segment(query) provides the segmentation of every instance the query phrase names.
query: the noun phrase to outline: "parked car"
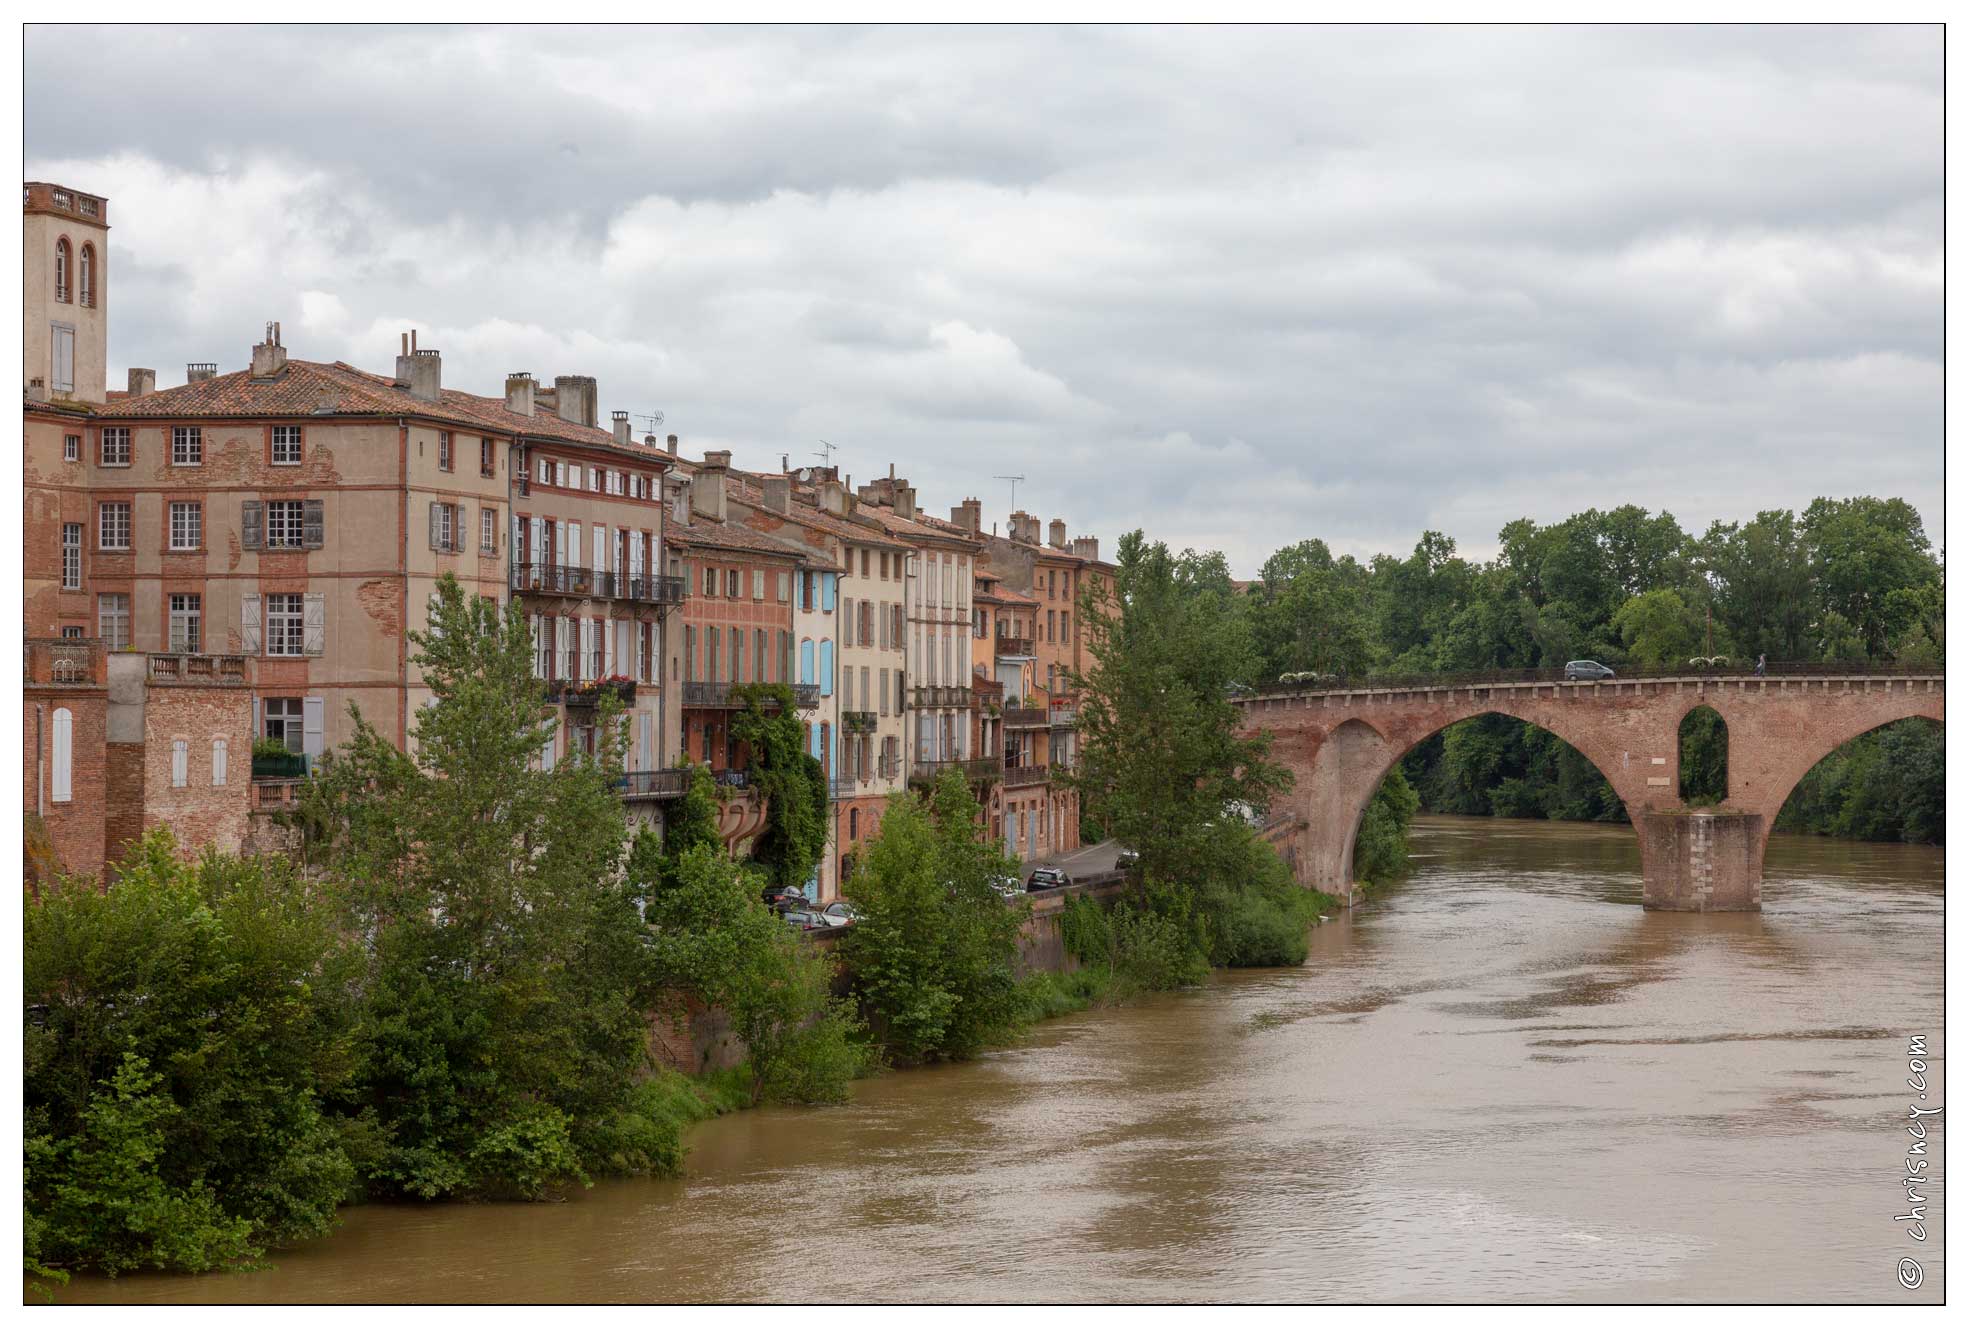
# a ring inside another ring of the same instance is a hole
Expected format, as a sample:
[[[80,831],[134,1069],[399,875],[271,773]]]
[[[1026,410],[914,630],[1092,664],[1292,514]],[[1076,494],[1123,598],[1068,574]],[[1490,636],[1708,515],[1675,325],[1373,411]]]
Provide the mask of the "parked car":
[[[806,908],[810,903],[803,886],[768,886],[762,892],[762,900],[771,908],[782,911],[792,908]]]
[[[1590,681],[1615,678],[1615,671],[1611,668],[1592,660],[1575,660],[1567,663],[1564,668],[1565,681]]]
[[[833,926],[821,915],[802,908],[786,909],[781,915],[784,922],[803,931],[818,929]]]
[[[1008,901],[1015,899],[1023,894],[1023,888],[1016,877],[1004,876],[994,879],[993,884],[994,888],[1002,897]]]
[[[1027,879],[1026,888],[1027,892],[1071,886],[1071,877],[1061,869],[1050,867],[1042,867],[1034,870]]]
[[[1129,871],[1139,866],[1139,855],[1134,851],[1123,849],[1117,853],[1114,866],[1117,871]]]
[[[846,901],[836,900],[825,905],[818,913],[828,926],[848,926],[857,921],[859,916],[853,905]]]

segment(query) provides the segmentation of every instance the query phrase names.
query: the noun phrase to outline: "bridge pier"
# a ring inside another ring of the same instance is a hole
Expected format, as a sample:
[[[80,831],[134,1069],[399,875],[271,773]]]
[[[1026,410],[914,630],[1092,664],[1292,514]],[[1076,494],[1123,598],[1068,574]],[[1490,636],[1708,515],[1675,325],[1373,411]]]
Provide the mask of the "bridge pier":
[[[1693,811],[1645,811],[1639,817],[1643,879],[1643,906],[1648,909],[1694,912],[1761,911],[1761,873],[1765,839],[1765,819],[1762,815],[1702,809]]]

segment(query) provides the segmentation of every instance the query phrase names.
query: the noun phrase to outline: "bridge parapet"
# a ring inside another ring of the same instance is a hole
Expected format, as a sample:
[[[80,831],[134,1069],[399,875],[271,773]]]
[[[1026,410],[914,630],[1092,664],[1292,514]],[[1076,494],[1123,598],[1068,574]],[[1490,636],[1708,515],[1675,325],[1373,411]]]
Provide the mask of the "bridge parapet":
[[[1644,673],[1604,680],[1567,681],[1555,676],[1525,677],[1514,674],[1413,676],[1387,679],[1369,679],[1349,684],[1294,685],[1236,695],[1231,700],[1248,713],[1306,704],[1330,706],[1462,697],[1476,699],[1495,694],[1545,698],[1588,698],[1727,690],[1793,696],[1803,693],[1890,692],[1939,691],[1945,684],[1945,671],[1931,665],[1913,669],[1885,669],[1868,672],[1794,670],[1786,673]]]

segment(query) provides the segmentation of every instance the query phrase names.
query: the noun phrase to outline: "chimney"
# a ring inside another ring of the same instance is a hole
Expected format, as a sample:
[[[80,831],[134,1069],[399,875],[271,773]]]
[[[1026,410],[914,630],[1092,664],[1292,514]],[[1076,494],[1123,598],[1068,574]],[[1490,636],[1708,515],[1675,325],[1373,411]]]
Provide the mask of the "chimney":
[[[146,368],[131,368],[128,372],[128,397],[135,398],[148,395],[156,390],[156,370]]]
[[[611,416],[614,440],[618,445],[627,446],[632,445],[632,437],[629,412],[619,410],[613,412]]]
[[[403,335],[402,346],[397,362],[396,381],[407,389],[413,397],[426,402],[437,402],[441,395],[441,360],[439,351],[417,348],[415,330]]]
[[[708,451],[696,474],[691,479],[691,507],[693,514],[712,522],[723,523],[726,519],[726,476],[729,469],[731,455],[730,451]]]
[[[894,492],[895,511],[902,517],[913,520],[916,516],[915,501],[915,490],[906,484],[897,485]]]
[[[1099,542],[1097,537],[1075,537],[1072,542],[1072,551],[1078,556],[1091,561],[1099,561]]]
[[[845,510],[845,489],[839,481],[829,479],[820,481],[816,485],[816,496],[822,509],[836,515],[843,515]]]
[[[1048,543],[1055,548],[1062,549],[1066,548],[1066,524],[1063,519],[1055,518],[1050,522]]]
[[[561,375],[555,378],[556,407],[559,417],[566,422],[593,427],[597,426],[597,385],[594,377]]]
[[[1009,533],[1012,540],[1024,543],[1035,542],[1028,532],[1027,524],[1029,520],[1037,520],[1029,518],[1028,514],[1021,510],[1012,512],[1009,519]]]
[[[280,323],[270,321],[266,324],[264,341],[252,347],[252,365],[251,376],[256,379],[271,379],[284,371],[287,361],[286,349],[280,344]]]
[[[679,455],[679,437],[675,434],[671,434],[667,436],[667,450],[670,456],[674,457]]]
[[[505,387],[506,409],[510,412],[529,418],[534,415],[535,401],[535,383],[530,373],[525,371],[515,371],[508,374]]]
[[[764,477],[761,483],[764,507],[776,513],[787,514],[790,509],[790,481],[785,475],[777,477]]]
[[[187,364],[186,382],[191,383],[211,380],[217,376],[217,364],[213,362],[197,362]]]

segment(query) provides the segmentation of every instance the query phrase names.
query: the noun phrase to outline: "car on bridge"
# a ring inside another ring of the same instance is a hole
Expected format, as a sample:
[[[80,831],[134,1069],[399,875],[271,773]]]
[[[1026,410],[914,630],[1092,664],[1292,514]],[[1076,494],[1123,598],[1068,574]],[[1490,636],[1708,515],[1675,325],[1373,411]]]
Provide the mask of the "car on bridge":
[[[1072,884],[1069,874],[1055,867],[1041,867],[1035,869],[1028,878],[1026,888],[1028,892],[1067,887]]]
[[[1615,671],[1611,668],[1592,660],[1575,660],[1567,663],[1564,667],[1564,676],[1566,681],[1593,681],[1615,678]]]

